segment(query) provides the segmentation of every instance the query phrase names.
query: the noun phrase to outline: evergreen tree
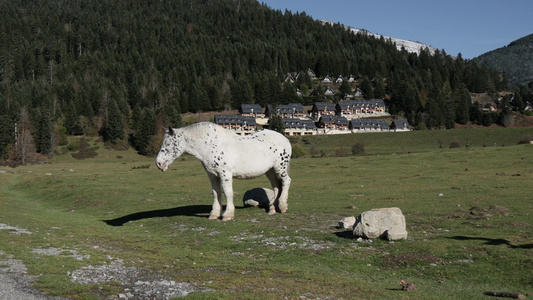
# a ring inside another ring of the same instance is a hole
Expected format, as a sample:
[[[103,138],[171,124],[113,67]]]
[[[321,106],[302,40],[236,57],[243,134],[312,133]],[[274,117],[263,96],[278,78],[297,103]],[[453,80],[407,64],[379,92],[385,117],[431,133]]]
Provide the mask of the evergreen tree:
[[[156,119],[155,112],[150,108],[146,108],[143,110],[143,114],[139,130],[138,131],[135,136],[136,145],[138,153],[142,155],[148,154],[148,149],[152,135],[156,134]]]
[[[83,128],[81,127],[79,115],[77,114],[76,109],[74,104],[71,100],[67,106],[65,110],[65,127],[68,135],[82,135],[83,133]]]
[[[361,83],[360,88],[364,95],[364,98],[367,99],[373,99],[374,97],[374,95],[371,82],[366,78],[364,79],[363,79]]]
[[[40,117],[37,135],[36,144],[37,152],[38,152],[44,155],[48,155],[52,153],[54,145],[53,146],[53,141],[54,125],[52,120],[52,116],[50,110],[45,106],[43,106],[40,111]]]
[[[0,115],[0,159],[5,159],[9,157],[8,151],[10,146],[14,145],[14,125],[11,119],[8,115]]]
[[[111,100],[108,106],[107,117],[105,125],[105,141],[115,144],[119,141],[124,139],[124,124],[122,119],[122,115],[115,100]]]
[[[268,123],[269,125],[269,129],[272,130],[276,131],[284,135],[285,129],[283,122],[283,118],[277,113],[278,111],[277,105],[273,105],[272,108],[272,112],[273,112],[269,119]]]
[[[277,115],[273,115],[269,120],[269,129],[276,131],[282,134],[286,133],[285,132],[285,128],[283,123],[283,119],[281,116]]]
[[[472,106],[471,102],[471,98],[470,94],[464,85],[463,85],[455,91],[454,95],[456,111],[455,115],[456,117],[456,122],[460,124],[465,124],[469,122],[470,116],[471,106]]]

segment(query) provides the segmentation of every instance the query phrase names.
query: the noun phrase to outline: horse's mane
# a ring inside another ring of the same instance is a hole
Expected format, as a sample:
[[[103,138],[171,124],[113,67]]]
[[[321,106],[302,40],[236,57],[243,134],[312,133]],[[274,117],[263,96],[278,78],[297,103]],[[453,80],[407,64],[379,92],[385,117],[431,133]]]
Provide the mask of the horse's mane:
[[[211,133],[215,131],[215,129],[219,129],[219,134],[224,133],[226,133],[226,130],[222,127],[211,122],[198,122],[200,123],[195,123],[186,127],[187,133],[197,137],[202,137],[209,133]]]

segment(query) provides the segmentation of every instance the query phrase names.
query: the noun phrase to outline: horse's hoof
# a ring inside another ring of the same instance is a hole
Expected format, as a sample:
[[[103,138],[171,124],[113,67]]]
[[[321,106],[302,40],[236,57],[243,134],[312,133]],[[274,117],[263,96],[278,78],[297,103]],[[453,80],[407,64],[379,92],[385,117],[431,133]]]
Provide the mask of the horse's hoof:
[[[233,219],[233,217],[229,216],[224,216],[222,219],[222,221],[229,221]]]
[[[219,216],[215,215],[210,215],[208,219],[212,220],[216,220],[219,219]]]
[[[277,213],[275,209],[274,210],[270,210],[268,213],[268,215],[275,215]]]

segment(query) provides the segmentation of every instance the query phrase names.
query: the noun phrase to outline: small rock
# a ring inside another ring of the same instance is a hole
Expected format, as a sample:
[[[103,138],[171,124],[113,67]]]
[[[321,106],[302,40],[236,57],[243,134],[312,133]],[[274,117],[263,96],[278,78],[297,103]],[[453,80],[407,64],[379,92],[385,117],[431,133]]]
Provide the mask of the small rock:
[[[349,230],[353,230],[356,219],[354,216],[350,216],[352,217],[346,217],[341,220],[338,224],[338,228],[341,228]]]
[[[394,207],[392,208],[385,208],[375,209],[364,212],[357,217],[354,227],[353,233],[355,237],[361,237],[367,239],[383,238],[384,239],[391,240],[406,239],[407,237],[405,218],[400,209]]]
[[[407,291],[412,291],[416,289],[416,285],[415,283],[411,283],[404,281],[406,280],[401,280],[400,284],[402,288],[402,290]]]

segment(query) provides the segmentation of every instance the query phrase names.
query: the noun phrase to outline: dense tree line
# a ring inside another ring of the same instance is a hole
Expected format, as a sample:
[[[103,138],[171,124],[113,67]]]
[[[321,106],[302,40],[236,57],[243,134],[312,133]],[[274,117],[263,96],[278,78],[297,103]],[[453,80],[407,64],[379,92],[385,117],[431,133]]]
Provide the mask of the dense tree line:
[[[280,12],[252,0],[167,0],[157,1],[135,0],[32,0],[0,0],[0,139],[0,158],[14,157],[20,161],[22,130],[30,132],[35,150],[46,155],[51,153],[55,144],[60,144],[66,135],[100,135],[112,144],[127,140],[143,154],[152,154],[154,136],[162,126],[181,126],[181,113],[237,108],[241,103],[278,104],[294,102],[310,103],[318,99],[308,95],[313,90],[324,91],[303,72],[294,84],[282,84],[286,73],[304,71],[310,68],[319,76],[343,74],[356,76],[367,97],[389,98],[391,113],[405,115],[412,124],[430,128],[453,127],[453,122],[466,123],[473,118],[469,92],[494,92],[508,88],[506,80],[494,71],[458,57],[454,58],[441,51],[433,54],[423,50],[419,55],[398,50],[391,41],[362,34],[353,34],[339,24],[326,26],[303,13]],[[340,96],[355,87],[339,86]],[[305,97],[296,97],[296,87],[305,92]]]
[[[533,33],[512,42],[508,45],[502,48],[496,49],[474,58],[474,61],[481,65],[486,65],[506,75],[512,85],[519,86],[533,84]]]

